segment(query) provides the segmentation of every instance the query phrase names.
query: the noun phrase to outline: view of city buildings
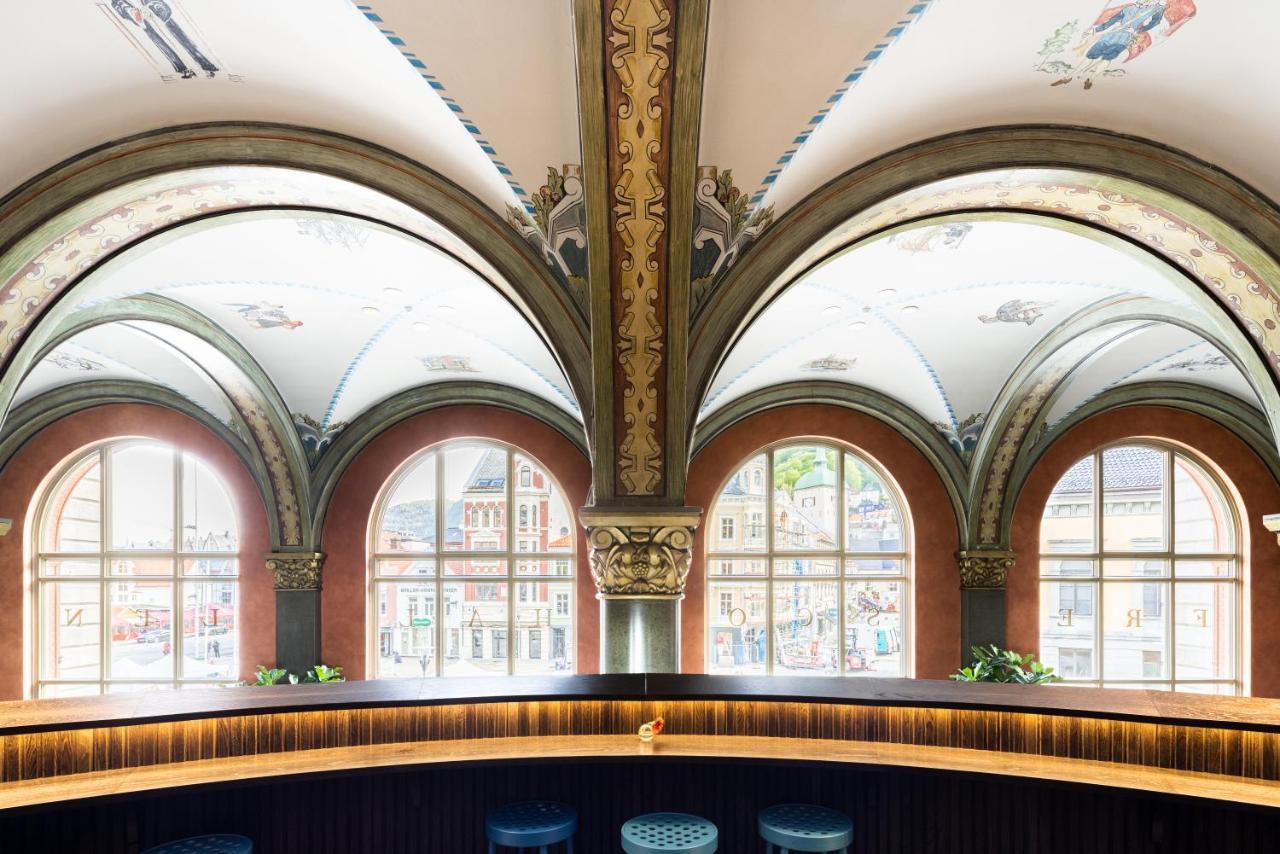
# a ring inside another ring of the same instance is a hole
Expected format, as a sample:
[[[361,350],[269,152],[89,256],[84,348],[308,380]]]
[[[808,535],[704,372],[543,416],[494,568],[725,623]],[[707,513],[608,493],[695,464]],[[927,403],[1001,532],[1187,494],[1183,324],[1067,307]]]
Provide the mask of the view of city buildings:
[[[1080,460],[1058,482],[1045,509],[1041,527],[1041,658],[1067,681],[1123,687],[1148,687],[1212,693],[1237,693],[1240,689],[1236,628],[1240,603],[1240,576],[1235,514],[1216,477],[1188,456],[1161,446],[1128,445],[1108,448]]]
[[[73,463],[50,491],[42,510],[37,586],[39,634],[39,695],[47,697],[176,687],[181,684],[222,684],[237,679],[237,613],[238,535],[235,515],[225,488],[206,466],[193,457],[154,442],[120,442],[96,449]]]
[[[857,455],[827,444],[779,446],[751,458],[729,479],[704,524],[708,525],[708,671],[719,673],[781,673],[830,675],[907,676],[910,668],[907,648],[909,531],[900,500],[879,470]]]
[[[571,673],[575,671],[573,554],[576,531],[565,498],[541,465],[511,449],[487,443],[457,442],[416,457],[390,485],[374,530],[372,598],[377,634],[374,642],[377,677]]]

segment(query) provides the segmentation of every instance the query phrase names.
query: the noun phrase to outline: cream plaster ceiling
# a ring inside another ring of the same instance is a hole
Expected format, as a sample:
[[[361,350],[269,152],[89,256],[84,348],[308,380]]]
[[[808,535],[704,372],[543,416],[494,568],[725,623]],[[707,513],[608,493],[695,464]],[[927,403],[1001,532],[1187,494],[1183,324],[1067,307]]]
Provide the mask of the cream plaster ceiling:
[[[141,245],[88,278],[72,295],[74,310],[84,312],[119,306],[130,297],[162,297],[200,314],[232,335],[264,370],[296,418],[301,414],[327,428],[349,421],[372,405],[409,388],[451,380],[486,381],[526,390],[578,416],[578,407],[552,354],[517,310],[468,267],[437,248],[384,227],[346,217],[299,212],[258,212],[232,214],[181,229]],[[94,332],[92,341],[113,363],[149,371],[148,362],[133,360],[120,350],[141,324],[133,322]],[[153,324],[152,334],[171,343],[171,358],[206,361],[186,334]],[[41,391],[82,377],[74,371],[55,372],[43,363],[26,383],[41,382]],[[186,393],[186,385],[162,382]]]
[[[1194,323],[1201,312],[1165,272],[1139,258],[1067,230],[1024,220],[978,221],[954,220],[905,229],[842,252],[801,278],[768,306],[727,355],[701,411],[701,418],[755,390],[782,383],[827,379],[870,388],[899,400],[950,434],[987,415],[1003,385],[1038,343],[1083,312],[1106,310],[1112,317],[1166,316]],[[1079,392],[1068,408],[1116,384],[1152,379],[1202,381],[1206,371],[1163,372],[1203,339],[1195,333],[1158,323],[1164,333],[1135,336],[1146,345],[1100,354],[1073,389]],[[1214,370],[1214,386],[1258,405],[1250,387],[1233,365]]]

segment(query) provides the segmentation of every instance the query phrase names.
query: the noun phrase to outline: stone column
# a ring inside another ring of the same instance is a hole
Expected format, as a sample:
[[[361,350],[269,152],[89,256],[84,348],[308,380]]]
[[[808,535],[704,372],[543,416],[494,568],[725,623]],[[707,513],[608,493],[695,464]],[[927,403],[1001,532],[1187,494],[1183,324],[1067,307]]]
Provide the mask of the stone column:
[[[690,508],[652,511],[613,511],[594,508],[581,510],[580,519],[588,531],[592,577],[599,591],[601,638],[601,673],[678,672],[680,657],[680,607],[692,557],[693,534],[701,515],[699,510]]]
[[[276,665],[300,675],[321,662],[321,585],[324,554],[315,552],[268,553],[265,566],[273,573],[276,596]]]
[[[1006,642],[1006,588],[1008,573],[1013,567],[1015,556],[1012,551],[983,549],[960,551],[957,555],[961,586],[961,662],[967,663],[970,659],[970,647],[994,644],[1004,648]]]

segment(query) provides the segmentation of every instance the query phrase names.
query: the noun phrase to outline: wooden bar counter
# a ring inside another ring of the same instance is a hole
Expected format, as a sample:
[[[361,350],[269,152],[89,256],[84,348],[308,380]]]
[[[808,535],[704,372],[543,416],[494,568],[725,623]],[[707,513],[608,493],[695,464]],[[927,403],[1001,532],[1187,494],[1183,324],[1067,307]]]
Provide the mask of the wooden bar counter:
[[[1258,810],[1274,822],[1280,806],[1280,701],[1044,686],[969,685],[919,680],[719,677],[639,674],[548,678],[406,680],[115,695],[99,698],[0,703],[0,818],[128,799],[220,790],[432,772],[493,773],[493,769],[594,764],[646,767],[646,774],[662,774],[662,767],[719,766],[768,766],[788,775],[804,768],[857,774],[870,770],[1003,786],[1044,785]],[[662,714],[667,730],[653,745],[642,745],[635,734],[640,724]]]

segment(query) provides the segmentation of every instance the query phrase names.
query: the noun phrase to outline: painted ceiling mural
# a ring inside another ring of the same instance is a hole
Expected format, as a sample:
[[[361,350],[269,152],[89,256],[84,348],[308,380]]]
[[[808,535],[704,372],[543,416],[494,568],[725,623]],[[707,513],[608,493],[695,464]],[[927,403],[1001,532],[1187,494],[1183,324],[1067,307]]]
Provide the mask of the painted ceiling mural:
[[[901,401],[929,420],[962,455],[972,451],[996,397],[1016,367],[1051,333],[1075,317],[1105,308],[1194,319],[1201,311],[1162,272],[1139,259],[1074,233],[1025,220],[1003,221],[950,221],[905,229],[841,253],[800,279],[770,304],[732,349],[713,383],[699,416],[703,418],[747,393],[778,384],[820,378],[869,387]],[[1144,337],[1147,346],[1125,349],[1122,357],[1101,359],[1075,383],[1075,405],[1115,385],[1153,379],[1206,381],[1257,406],[1251,387],[1232,364],[1212,367],[1194,361],[1217,354],[1201,335],[1166,323],[1153,323],[1163,334]]]

